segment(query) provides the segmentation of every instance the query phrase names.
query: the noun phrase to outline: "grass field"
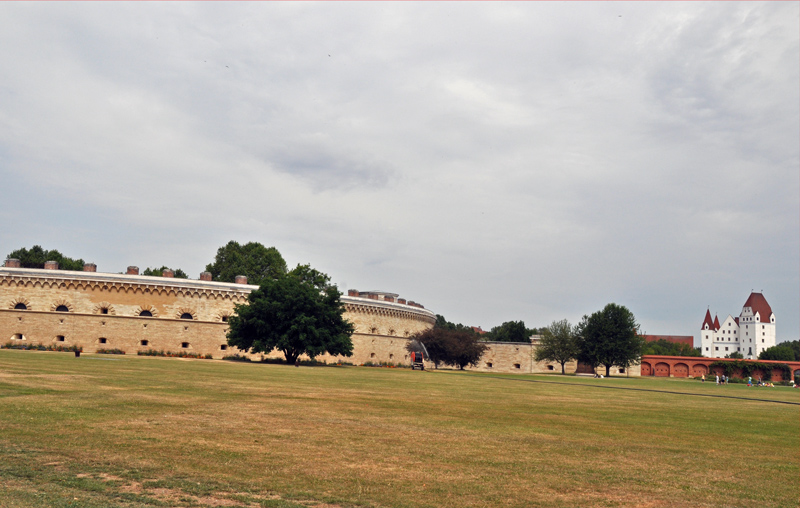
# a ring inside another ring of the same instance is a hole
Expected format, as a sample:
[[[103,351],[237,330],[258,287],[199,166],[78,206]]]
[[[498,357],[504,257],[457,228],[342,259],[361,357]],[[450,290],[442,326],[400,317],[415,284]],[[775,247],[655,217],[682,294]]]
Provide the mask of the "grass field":
[[[187,507],[191,506],[322,507],[357,506],[396,507],[798,507],[800,466],[800,390],[782,387],[756,388],[673,379],[627,378],[599,380],[566,376],[508,376],[358,367],[304,367],[139,357],[0,350],[0,507]],[[749,399],[707,397],[698,395],[722,395]]]

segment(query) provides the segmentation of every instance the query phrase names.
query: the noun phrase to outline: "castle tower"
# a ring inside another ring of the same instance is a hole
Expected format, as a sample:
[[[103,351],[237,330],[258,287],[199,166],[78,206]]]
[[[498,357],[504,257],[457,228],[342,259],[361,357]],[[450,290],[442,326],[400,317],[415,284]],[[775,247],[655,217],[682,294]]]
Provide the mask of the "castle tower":
[[[713,356],[713,350],[714,352],[713,343],[715,338],[714,325],[711,317],[710,310],[707,310],[704,320],[701,326],[701,332],[700,336],[701,340],[701,353],[705,356]]]
[[[752,292],[745,303],[739,318],[740,330],[739,334],[742,345],[742,352],[745,358],[752,359],[757,358],[762,351],[776,344],[776,332],[775,315],[762,293]]]

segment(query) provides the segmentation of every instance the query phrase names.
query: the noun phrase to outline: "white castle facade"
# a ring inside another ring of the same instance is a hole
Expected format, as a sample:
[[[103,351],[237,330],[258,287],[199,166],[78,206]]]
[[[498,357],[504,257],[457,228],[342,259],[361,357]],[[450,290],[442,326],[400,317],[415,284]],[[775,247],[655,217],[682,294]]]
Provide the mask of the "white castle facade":
[[[775,315],[762,293],[752,292],[745,303],[739,316],[734,318],[730,315],[721,323],[716,315],[712,322],[710,310],[708,309],[701,328],[701,352],[704,357],[722,358],[734,353],[739,353],[746,359],[756,359],[763,350],[776,345],[776,332]]]

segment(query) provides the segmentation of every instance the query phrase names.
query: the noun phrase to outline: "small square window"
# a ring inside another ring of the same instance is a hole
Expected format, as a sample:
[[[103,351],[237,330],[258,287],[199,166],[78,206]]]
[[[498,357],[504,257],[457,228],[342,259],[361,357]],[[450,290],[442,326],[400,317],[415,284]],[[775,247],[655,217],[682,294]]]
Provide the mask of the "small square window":
[[[189,348],[189,343],[187,342],[182,342],[181,345],[182,348]]]
[[[59,342],[63,342],[65,341],[65,337],[62,335],[60,335],[56,337],[56,340]]]
[[[141,346],[147,346],[149,345],[149,341],[147,340],[141,340],[140,343]]]
[[[227,350],[227,344],[224,344],[220,345],[220,350],[224,351]]]
[[[493,366],[492,362],[487,362],[486,366],[488,367],[486,368],[492,368]]]
[[[105,338],[100,338],[98,343],[105,344],[107,343],[107,339]]]
[[[521,368],[521,364],[517,363],[516,363],[513,365],[515,369],[519,369]]]

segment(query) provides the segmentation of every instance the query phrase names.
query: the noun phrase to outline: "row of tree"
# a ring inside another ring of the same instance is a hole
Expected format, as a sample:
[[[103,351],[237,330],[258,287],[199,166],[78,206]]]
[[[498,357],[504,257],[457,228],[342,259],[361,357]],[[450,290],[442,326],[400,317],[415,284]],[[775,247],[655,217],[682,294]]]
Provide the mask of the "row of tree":
[[[573,325],[566,320],[556,321],[542,330],[540,341],[535,353],[535,361],[552,361],[560,364],[564,374],[566,362],[577,360],[594,368],[604,366],[608,377],[612,366],[626,368],[639,363],[645,344],[644,338],[637,333],[638,326],[632,313],[626,307],[611,303],[589,316],[584,316],[580,323]]]

